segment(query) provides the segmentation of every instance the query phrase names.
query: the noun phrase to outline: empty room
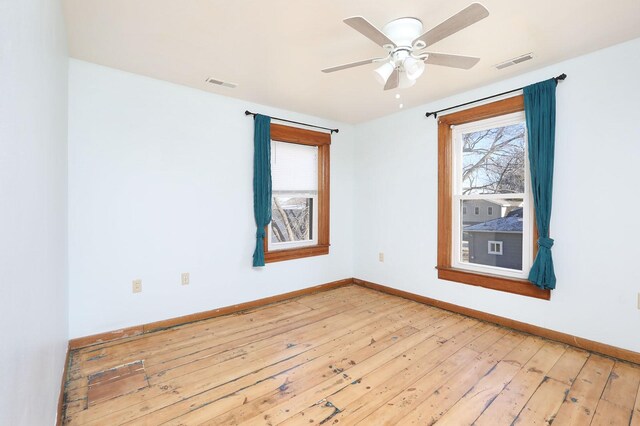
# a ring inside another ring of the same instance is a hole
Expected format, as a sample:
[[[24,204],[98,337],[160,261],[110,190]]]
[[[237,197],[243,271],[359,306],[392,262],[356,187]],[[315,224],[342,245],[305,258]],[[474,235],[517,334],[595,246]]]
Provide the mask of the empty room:
[[[640,1],[384,0],[269,0],[2,0],[0,7],[0,313],[0,425],[478,425],[640,425],[640,251],[640,198],[634,191],[640,168]]]

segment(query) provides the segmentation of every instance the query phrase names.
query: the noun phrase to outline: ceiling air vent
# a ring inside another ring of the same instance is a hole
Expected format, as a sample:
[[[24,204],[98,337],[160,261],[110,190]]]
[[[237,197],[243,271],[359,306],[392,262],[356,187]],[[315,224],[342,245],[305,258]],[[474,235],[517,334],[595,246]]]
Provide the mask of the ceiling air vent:
[[[520,63],[523,62],[533,59],[533,53],[529,53],[511,59],[501,63],[494,65],[496,69],[500,70]]]
[[[212,78],[208,78],[207,77],[206,82],[217,85],[230,88],[235,88],[239,85],[238,84],[229,82],[226,82]]]

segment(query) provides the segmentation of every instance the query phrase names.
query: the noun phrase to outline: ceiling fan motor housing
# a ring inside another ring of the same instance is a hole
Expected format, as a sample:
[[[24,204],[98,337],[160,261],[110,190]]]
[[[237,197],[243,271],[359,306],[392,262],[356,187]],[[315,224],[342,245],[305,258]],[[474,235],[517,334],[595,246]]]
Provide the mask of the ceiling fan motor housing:
[[[413,41],[423,33],[423,25],[421,20],[413,17],[405,17],[403,18],[399,18],[392,21],[385,25],[382,30],[385,35],[400,47],[406,47],[410,49]]]

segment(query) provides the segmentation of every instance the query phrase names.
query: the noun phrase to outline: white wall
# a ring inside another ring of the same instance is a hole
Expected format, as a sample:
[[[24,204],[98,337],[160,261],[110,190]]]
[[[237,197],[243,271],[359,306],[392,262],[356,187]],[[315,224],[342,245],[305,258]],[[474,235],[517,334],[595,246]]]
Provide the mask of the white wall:
[[[637,295],[640,290],[640,272],[638,268],[640,233],[637,221],[640,202],[635,190],[640,154],[640,38],[632,41],[489,86],[357,126],[356,131],[356,185],[355,276],[407,291],[640,352],[640,312],[637,308]],[[437,121],[424,116],[425,112],[490,95],[552,77],[563,72],[569,76],[557,89],[557,137],[551,237],[556,240],[553,250],[557,277],[557,289],[553,291],[551,301],[544,301],[437,279],[436,264],[437,226]],[[385,252],[385,263],[378,262],[378,254]],[[427,71],[422,79],[426,80],[425,90],[429,90]]]
[[[352,126],[279,110],[184,87],[71,59],[69,78],[69,181],[70,333],[72,338],[248,301],[353,276],[352,239],[353,207],[353,130]],[[245,109],[340,128],[340,134],[333,134],[331,152],[331,245],[330,255],[269,264],[264,268],[251,268],[252,256],[255,245],[255,226],[252,203],[253,120],[243,114]],[[143,280],[143,293],[132,294],[131,281],[138,278]],[[191,273],[191,285],[180,286],[181,272]]]
[[[40,0],[0,1],[0,337],[0,425],[41,425],[54,423],[67,343],[67,113],[67,69],[66,36],[59,2]]]

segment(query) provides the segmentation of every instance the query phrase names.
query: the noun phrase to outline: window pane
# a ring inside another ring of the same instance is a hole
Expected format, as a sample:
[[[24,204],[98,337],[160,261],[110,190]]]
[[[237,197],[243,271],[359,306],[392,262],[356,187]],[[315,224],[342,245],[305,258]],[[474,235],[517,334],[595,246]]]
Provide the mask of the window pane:
[[[271,243],[303,241],[308,241],[313,239],[313,197],[292,197],[285,194],[278,194],[274,192],[272,206],[271,239]]]
[[[271,141],[271,163],[272,185],[273,191],[316,191],[318,187],[318,148],[315,146],[309,146],[283,142]]]
[[[523,256],[523,199],[519,199],[510,199],[488,200],[484,199],[470,200],[462,200],[461,205],[461,223],[462,240],[460,246],[460,260],[467,263],[499,267],[521,271]],[[464,214],[465,207],[468,212],[479,208],[481,215]],[[493,215],[487,214],[489,206],[493,209]]]
[[[467,133],[462,133],[462,172],[463,194],[493,194],[524,193],[525,159],[525,122],[512,125]]]

